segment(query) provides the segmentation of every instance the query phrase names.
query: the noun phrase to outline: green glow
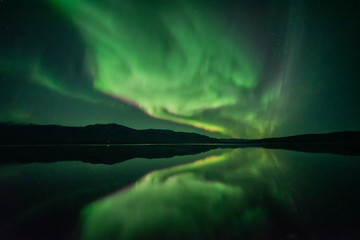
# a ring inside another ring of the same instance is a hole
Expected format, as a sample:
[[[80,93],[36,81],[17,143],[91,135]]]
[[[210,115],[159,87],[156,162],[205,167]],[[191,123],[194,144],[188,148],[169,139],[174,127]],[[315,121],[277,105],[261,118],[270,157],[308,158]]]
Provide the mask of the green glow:
[[[61,82],[56,80],[56,77],[51,76],[51,74],[47,73],[46,73],[41,69],[40,64],[35,64],[31,72],[32,72],[32,78],[34,82],[40,85],[49,89],[65,96],[73,97],[75,98],[84,100],[88,102],[94,103],[98,103],[101,101],[93,96],[91,97],[90,98],[89,94],[84,91],[80,91],[70,87],[71,86],[67,86]]]
[[[288,213],[293,207],[293,201],[292,196],[282,178],[284,167],[280,165],[275,156],[263,149],[247,149],[245,150],[235,150],[222,155],[209,157],[192,163],[153,172],[142,178],[133,186],[121,192],[116,193],[87,207],[83,212],[83,239],[149,239],[175,239],[213,239],[217,237],[231,237],[239,239],[247,234],[256,234],[260,236],[266,233],[266,227],[270,220],[272,211],[278,212],[274,207],[285,208]],[[265,206],[272,206],[271,209]]]
[[[271,88],[271,93],[259,90],[262,65],[251,51],[251,44],[239,39],[232,39],[215,13],[206,10],[210,6],[190,1],[128,1],[96,1],[79,0],[75,1],[59,0],[51,0],[64,14],[70,18],[79,29],[88,47],[88,71],[93,73],[94,87],[104,93],[134,104],[151,116],[226,134],[236,137],[262,137],[269,134],[277,120],[271,112],[276,110],[281,94],[280,85]],[[238,23],[241,32],[241,25],[246,23]]]

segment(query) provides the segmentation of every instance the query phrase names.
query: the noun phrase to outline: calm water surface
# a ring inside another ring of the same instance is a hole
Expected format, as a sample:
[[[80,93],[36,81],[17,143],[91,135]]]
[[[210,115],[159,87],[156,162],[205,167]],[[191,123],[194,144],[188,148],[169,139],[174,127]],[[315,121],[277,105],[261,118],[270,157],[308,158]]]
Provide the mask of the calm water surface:
[[[359,156],[349,156],[305,153],[281,150],[269,150],[258,148],[219,149],[193,155],[151,159],[137,158],[110,165],[86,163],[77,160],[45,163],[36,163],[36,159],[28,159],[33,163],[21,164],[3,164],[0,168],[0,239],[196,239],[360,239],[360,206],[360,174]]]

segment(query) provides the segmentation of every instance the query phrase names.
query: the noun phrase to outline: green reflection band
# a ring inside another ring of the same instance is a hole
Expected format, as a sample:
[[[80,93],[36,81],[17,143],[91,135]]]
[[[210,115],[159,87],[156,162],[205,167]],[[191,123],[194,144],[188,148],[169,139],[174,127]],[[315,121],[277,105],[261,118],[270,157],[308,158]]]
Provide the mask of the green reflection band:
[[[88,69],[93,75],[94,87],[103,93],[113,96],[137,106],[151,116],[176,122],[191,125],[211,131],[215,131],[236,137],[263,137],[272,130],[277,120],[274,114],[281,96],[282,85],[276,82],[270,86],[258,90],[262,66],[255,54],[251,52],[251,43],[231,38],[215,13],[205,10],[209,8],[207,4],[191,1],[129,1],[51,0],[57,8],[61,9],[65,15],[69,17],[79,29],[88,47],[89,60]]]
[[[262,149],[248,149],[246,150],[236,150],[222,155],[209,157],[189,164],[153,172],[141,179],[132,187],[103,199],[92,204],[83,211],[83,239],[90,240],[103,239],[240,239],[245,236],[267,236],[267,226],[272,219],[273,215],[281,215],[282,210],[290,213],[293,208],[293,201],[292,196],[281,176],[283,168],[274,155]]]

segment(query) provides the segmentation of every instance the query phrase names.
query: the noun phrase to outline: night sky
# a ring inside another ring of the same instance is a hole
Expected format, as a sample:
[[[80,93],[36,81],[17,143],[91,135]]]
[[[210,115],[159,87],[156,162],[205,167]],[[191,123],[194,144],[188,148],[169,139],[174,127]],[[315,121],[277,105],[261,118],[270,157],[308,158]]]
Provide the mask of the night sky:
[[[77,126],[99,123],[116,123],[139,129],[156,128],[199,132],[214,136],[227,136],[245,138],[253,138],[350,130],[360,130],[360,83],[359,79],[360,59],[360,20],[360,3],[356,0],[283,1],[187,0],[45,0],[41,1],[15,0],[0,0],[0,120],[21,123],[54,124]]]

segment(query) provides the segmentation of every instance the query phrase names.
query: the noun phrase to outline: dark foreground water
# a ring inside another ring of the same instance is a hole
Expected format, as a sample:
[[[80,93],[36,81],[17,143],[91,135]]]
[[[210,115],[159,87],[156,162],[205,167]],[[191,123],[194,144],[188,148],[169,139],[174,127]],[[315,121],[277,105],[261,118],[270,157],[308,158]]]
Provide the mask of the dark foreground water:
[[[0,239],[202,239],[360,239],[360,157],[319,153],[308,153],[280,150],[270,150],[259,148],[219,149],[194,151],[191,147],[190,155],[185,155],[184,146],[176,151],[174,146],[158,146],[156,151],[163,149],[166,154],[156,159],[151,146],[141,146],[141,153],[148,152],[152,159],[136,158],[117,163],[113,162],[116,157],[123,160],[122,151],[114,149],[110,151],[99,146],[88,147],[85,154],[79,154],[79,147],[68,147],[26,150],[17,149],[12,163],[9,149],[0,149],[7,157],[0,167]],[[175,152],[181,156],[167,157],[169,152]],[[83,162],[85,157],[91,159],[91,163]],[[59,161],[50,160],[46,161],[46,156]],[[40,160],[38,164],[36,155]],[[107,161],[109,155],[111,160]]]

